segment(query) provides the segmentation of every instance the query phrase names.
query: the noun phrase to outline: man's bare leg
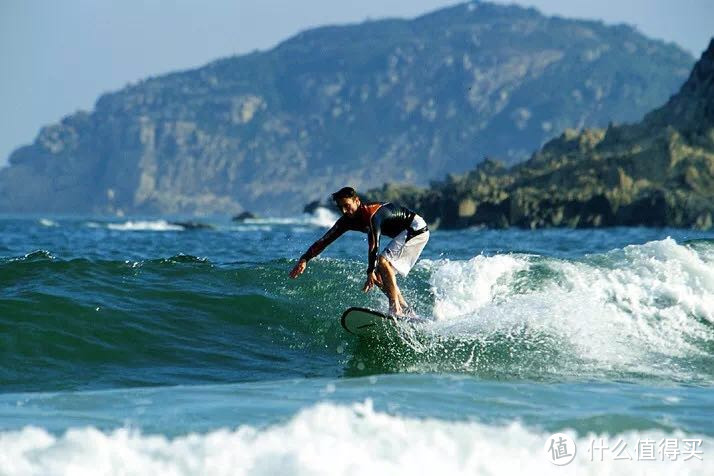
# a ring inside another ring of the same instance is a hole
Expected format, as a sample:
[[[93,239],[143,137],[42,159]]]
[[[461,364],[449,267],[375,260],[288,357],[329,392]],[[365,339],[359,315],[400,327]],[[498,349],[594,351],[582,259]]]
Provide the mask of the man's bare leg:
[[[380,273],[376,273],[377,279],[374,284],[389,298],[389,297],[383,283],[382,278]],[[402,294],[400,290],[397,287],[399,301],[402,308],[407,308],[409,307]]]
[[[396,316],[402,316],[403,312],[402,303],[406,304],[397,285],[396,280],[395,272],[393,267],[385,257],[381,256],[379,258],[377,270],[380,275],[383,286],[383,290],[389,299],[390,305],[390,313]]]

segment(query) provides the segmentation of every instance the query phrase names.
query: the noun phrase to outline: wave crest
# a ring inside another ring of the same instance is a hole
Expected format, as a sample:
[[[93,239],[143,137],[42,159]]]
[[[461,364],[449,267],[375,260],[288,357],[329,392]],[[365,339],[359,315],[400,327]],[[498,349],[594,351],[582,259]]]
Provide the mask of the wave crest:
[[[0,433],[0,465],[8,476],[19,474],[253,474],[406,474],[517,474],[526,466],[530,474],[552,474],[553,468],[543,448],[550,435],[542,431],[530,429],[519,423],[499,425],[401,417],[375,411],[369,401],[348,406],[322,403],[304,410],[286,422],[260,429],[250,426],[216,430],[206,434],[190,434],[172,439],[163,436],[145,435],[127,428],[104,432],[92,427],[71,429],[58,438],[39,428],[29,427],[22,430]],[[575,460],[568,466],[580,474],[668,474],[685,471],[695,474],[712,474],[714,463],[704,455],[703,459],[651,461],[591,461],[587,448],[595,435],[579,435],[564,429],[565,434],[574,439],[578,447]],[[598,435],[614,443],[620,439],[632,445],[645,438],[656,441],[666,438],[695,438],[681,433],[669,434],[658,431],[632,431],[613,435]]]

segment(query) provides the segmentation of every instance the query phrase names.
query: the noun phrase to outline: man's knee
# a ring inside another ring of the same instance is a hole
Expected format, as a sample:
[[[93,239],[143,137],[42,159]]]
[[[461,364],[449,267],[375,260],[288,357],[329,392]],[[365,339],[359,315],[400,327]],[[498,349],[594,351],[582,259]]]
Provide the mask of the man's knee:
[[[391,271],[391,264],[384,256],[380,255],[378,258],[377,265],[378,271],[383,272],[387,272]]]

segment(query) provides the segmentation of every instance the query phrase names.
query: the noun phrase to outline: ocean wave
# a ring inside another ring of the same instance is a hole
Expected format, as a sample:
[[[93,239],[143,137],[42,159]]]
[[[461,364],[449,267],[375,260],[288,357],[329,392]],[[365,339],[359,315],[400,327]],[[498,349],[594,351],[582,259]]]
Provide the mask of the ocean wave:
[[[59,226],[58,223],[52,220],[45,218],[41,218],[39,221],[39,222],[42,226],[49,227],[55,227]]]
[[[0,376],[9,388],[33,390],[48,372],[56,376],[56,385],[87,385],[98,364],[112,374],[101,380],[109,385],[128,380],[124,371],[141,363],[148,369],[132,373],[137,384],[161,384],[175,382],[169,371],[164,374],[150,369],[182,365],[224,373],[222,379],[240,380],[259,373],[298,377],[301,367],[315,373],[315,359],[331,363],[316,371],[333,377],[337,371],[351,376],[390,372],[455,372],[502,379],[650,379],[679,382],[714,382],[714,270],[708,244],[679,244],[669,238],[572,260],[525,254],[479,255],[467,260],[423,260],[403,284],[404,292],[420,314],[437,318],[432,322],[399,333],[388,343],[359,341],[343,332],[338,318],[348,304],[384,309],[387,301],[380,293],[360,294],[363,266],[359,262],[334,258],[315,259],[299,282],[286,278],[292,262],[284,258],[263,262],[223,263],[181,253],[167,258],[110,261],[55,258],[48,250],[0,261],[0,283],[6,296],[0,302],[0,327],[3,331]]]
[[[582,374],[585,370],[653,374],[675,378],[694,377],[701,369],[689,363],[698,359],[710,359],[714,333],[714,267],[710,258],[691,247],[678,244],[671,238],[575,260],[566,260],[530,255],[477,256],[467,261],[438,261],[424,263],[430,271],[429,281],[435,298],[433,312],[438,321],[429,326],[421,350],[426,355],[447,349],[453,353],[453,339],[470,352],[465,358],[472,364],[495,349],[514,356],[515,369],[550,366],[561,375],[567,368],[574,374]],[[496,364],[491,357],[480,363],[488,367]],[[517,365],[515,357],[525,359]]]
[[[363,403],[348,405],[321,403],[303,410],[287,421],[263,428],[246,425],[233,429],[224,428],[203,434],[192,433],[170,439],[162,435],[150,435],[126,428],[106,432],[93,427],[70,429],[58,437],[37,426],[0,433],[0,467],[5,475],[102,474],[214,474],[330,474],[522,474],[526,467],[528,474],[552,474],[558,468],[549,461],[547,447],[551,434],[516,423],[505,425],[491,425],[478,422],[458,422],[397,416],[375,411],[368,399]],[[577,444],[574,460],[564,469],[582,474],[642,475],[683,473],[692,474],[713,474],[714,466],[706,445],[686,444],[685,440],[702,441],[701,436],[649,430],[612,434],[580,435],[566,429],[561,432]],[[641,441],[651,441],[654,445],[667,439],[676,440],[683,451],[674,462],[655,447],[653,461],[637,461],[635,449]],[[619,441],[624,442],[631,460],[615,460],[617,454],[611,448]],[[609,448],[600,453],[592,449],[603,440],[609,442]]]
[[[138,220],[136,221],[130,220],[123,223],[109,223],[105,226],[109,229],[119,231],[181,231],[185,229],[182,226],[170,223],[165,220]]]
[[[0,265],[3,261],[9,263],[19,263],[46,262],[51,261],[57,258],[48,250],[44,250],[40,249],[24,254],[26,255],[21,256],[4,258],[0,258]]]
[[[274,217],[254,218],[244,220],[243,223],[247,224],[260,225],[307,225],[323,227],[331,227],[339,217],[337,213],[324,207],[318,207],[313,213],[309,214],[306,213],[298,216],[281,218]]]
[[[310,217],[308,220],[309,223],[317,226],[328,227],[332,226],[339,217],[338,214],[331,210],[322,207],[318,207]]]
[[[168,263],[175,264],[175,263],[192,264],[198,263],[203,264],[210,264],[210,260],[204,257],[198,257],[181,253],[170,257],[157,260],[153,260],[154,263],[159,263],[164,264]]]

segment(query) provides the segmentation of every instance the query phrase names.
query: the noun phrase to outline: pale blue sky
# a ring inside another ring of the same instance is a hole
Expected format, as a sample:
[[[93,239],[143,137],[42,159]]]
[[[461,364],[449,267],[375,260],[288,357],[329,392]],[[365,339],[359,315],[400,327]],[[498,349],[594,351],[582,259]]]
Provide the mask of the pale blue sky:
[[[334,0],[216,0],[203,1],[170,0],[0,0],[0,166],[17,146],[32,142],[41,127],[79,109],[90,110],[101,93],[122,88],[129,82],[179,69],[196,67],[217,58],[271,47],[299,31],[320,25],[359,22],[368,18],[411,17],[459,2],[444,0],[361,0],[357,2]],[[521,0],[512,3],[535,7],[547,14],[581,18],[600,19],[608,23],[629,23],[649,36],[675,42],[698,57],[714,33],[714,0]]]

